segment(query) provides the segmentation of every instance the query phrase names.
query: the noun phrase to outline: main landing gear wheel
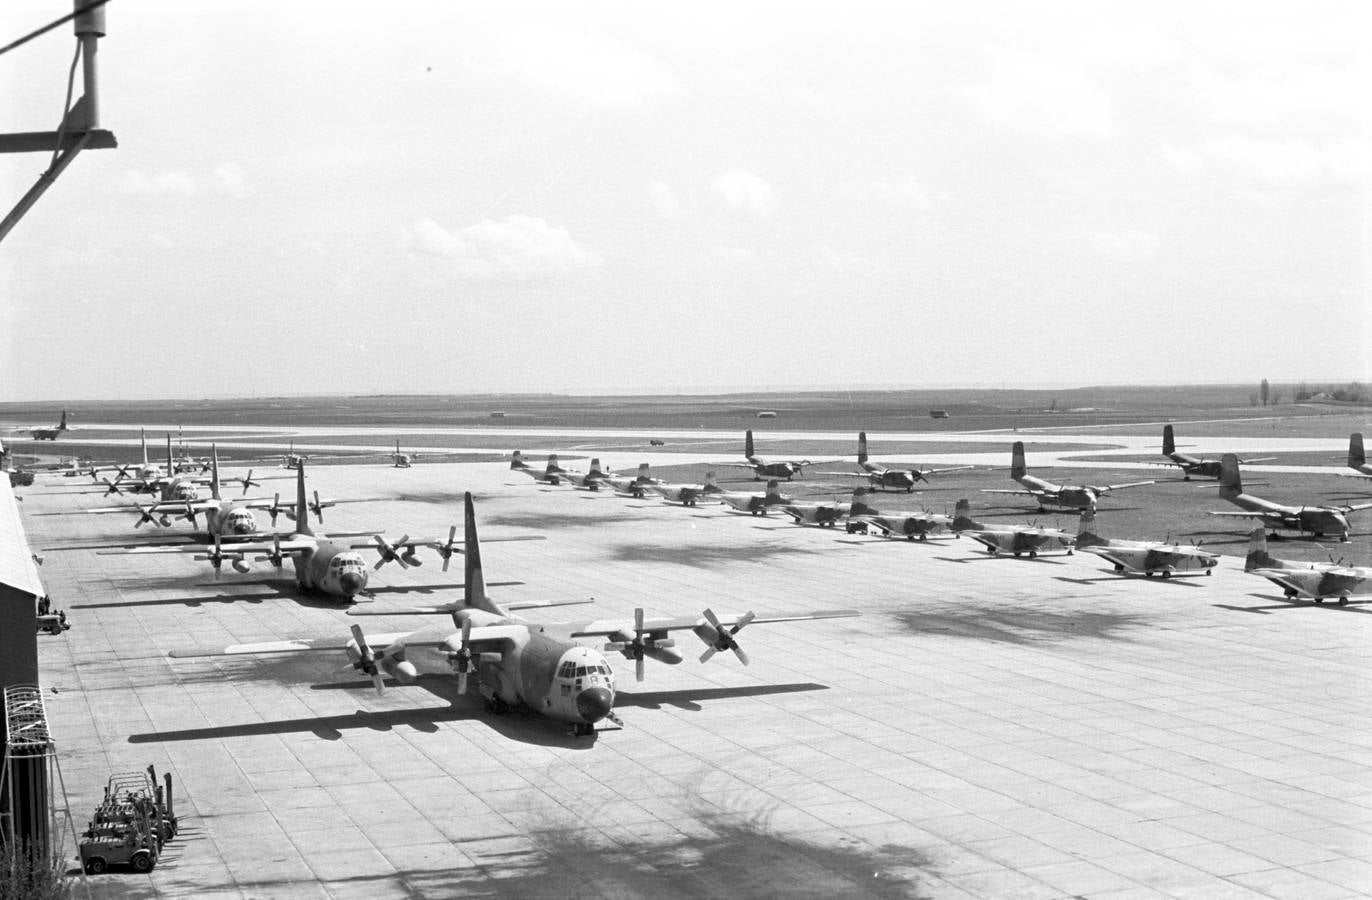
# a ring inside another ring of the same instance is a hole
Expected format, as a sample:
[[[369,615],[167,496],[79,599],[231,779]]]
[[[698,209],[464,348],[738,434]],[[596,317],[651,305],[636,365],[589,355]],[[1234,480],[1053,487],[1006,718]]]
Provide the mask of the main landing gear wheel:
[[[1318,604],[1322,604],[1325,602],[1325,598],[1319,597],[1314,598],[1314,603]]]
[[[1348,597],[1340,597],[1337,601],[1339,605],[1343,606],[1348,603]]]
[[[494,714],[499,715],[503,714],[509,711],[509,705],[498,696],[493,696],[485,700],[485,705],[486,709]]]
[[[1122,564],[1114,564],[1114,572],[1120,573],[1124,572],[1125,568]]]

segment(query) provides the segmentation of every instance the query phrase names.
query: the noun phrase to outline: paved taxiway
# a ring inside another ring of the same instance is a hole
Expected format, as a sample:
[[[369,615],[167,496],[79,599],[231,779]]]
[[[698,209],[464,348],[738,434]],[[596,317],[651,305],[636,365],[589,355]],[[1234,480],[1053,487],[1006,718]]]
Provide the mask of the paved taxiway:
[[[152,875],[113,874],[91,880],[95,896],[295,897],[500,896],[1355,897],[1372,886],[1372,771],[1366,606],[1290,605],[1227,557],[1213,578],[1120,580],[1097,558],[991,559],[966,540],[924,545],[857,537],[702,507],[695,510],[534,485],[497,464],[439,464],[407,469],[332,467],[311,470],[311,488],[335,497],[402,494],[427,500],[362,504],[327,510],[327,526],[442,535],[460,517],[460,491],[475,490],[483,536],[543,531],[548,540],[484,546],[488,579],[525,582],[496,592],[504,600],[595,596],[597,605],[528,612],[533,621],[692,612],[858,607],[863,618],[745,629],[749,668],[726,654],[700,666],[688,633],[680,668],[650,664],[642,686],[621,662],[617,708],[627,727],[580,740],[536,715],[490,716],[440,675],[377,696],[340,655],[171,661],[170,648],[294,636],[340,636],[355,622],[390,632],[426,623],[414,618],[361,619],[254,586],[212,585],[207,564],[176,556],[112,557],[84,551],[48,554],[41,575],[74,626],[63,638],[39,637],[45,693],[74,815],[82,825],[109,774],[154,764],[176,776],[182,832]],[[92,498],[41,490],[25,489],[28,535],[35,546],[131,533],[121,518],[31,514],[88,505]],[[383,568],[373,584],[460,582],[458,566],[444,576],[431,553],[423,569]]]

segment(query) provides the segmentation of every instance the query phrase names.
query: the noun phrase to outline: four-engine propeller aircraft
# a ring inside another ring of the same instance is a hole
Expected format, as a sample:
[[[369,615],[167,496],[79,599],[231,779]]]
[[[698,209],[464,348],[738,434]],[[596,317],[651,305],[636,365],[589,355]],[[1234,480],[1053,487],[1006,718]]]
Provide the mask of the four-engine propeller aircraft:
[[[1310,534],[1317,538],[1327,534],[1337,535],[1340,541],[1348,541],[1350,527],[1346,516],[1351,512],[1372,507],[1372,503],[1338,506],[1291,506],[1276,503],[1244,492],[1238,460],[1235,454],[1227,453],[1222,456],[1219,492],[1220,497],[1244,511],[1211,511],[1210,515],[1232,517],[1258,518],[1273,530],[1272,539],[1280,537],[1276,529],[1284,529]]]
[[[1148,577],[1158,574],[1165,579],[1184,572],[1199,572],[1208,576],[1218,562],[1219,555],[1196,547],[1160,541],[1144,541],[1104,538],[1095,533],[1095,515],[1091,510],[1081,512],[1079,529],[1075,543],[1075,549],[1099,556],[1114,565],[1114,572],[1142,574]]]
[[[960,536],[964,534],[985,546],[988,553],[995,555],[1002,552],[1012,553],[1016,557],[1026,555],[1032,558],[1043,552],[1064,550],[1067,555],[1072,555],[1075,536],[1065,531],[1032,525],[1006,525],[981,523],[970,518],[970,503],[965,499],[960,499],[956,504],[952,530]]]
[[[766,516],[769,508],[792,502],[793,497],[779,493],[779,483],[773,479],[767,483],[765,493],[757,492],[743,492],[727,491],[711,495],[716,497],[724,504],[737,511],[750,513],[755,516]]]
[[[1221,472],[1221,461],[1194,457],[1177,451],[1174,439],[1174,430],[1172,425],[1168,424],[1163,426],[1162,447],[1162,454],[1168,457],[1173,465],[1179,466],[1183,473],[1183,480],[1189,480],[1194,476],[1219,479]],[[1239,460],[1244,464],[1271,461],[1274,457]]]
[[[854,491],[847,527],[848,533],[865,532],[872,526],[889,536],[903,536],[910,540],[928,541],[929,535],[947,531],[952,525],[953,517],[922,511],[880,511],[866,502],[872,493],[870,489],[860,488]]]
[[[642,486],[642,489],[658,494],[670,502],[680,503],[684,506],[693,507],[702,499],[721,496],[726,492],[715,483],[715,472],[707,472],[704,484],[654,482]],[[646,472],[647,463],[642,468]]]
[[[421,547],[431,547],[443,558],[445,572],[452,555],[461,549],[455,541],[456,525],[451,528],[446,542],[430,538],[412,539],[407,535],[392,543],[382,538],[380,530],[316,535],[309,523],[310,506],[305,485],[305,468],[302,464],[297,470],[297,495],[294,514],[296,531],[288,535],[273,534],[270,539],[239,542],[226,546],[217,538],[211,548],[189,548],[182,546],[140,547],[116,552],[131,554],[197,552],[196,558],[209,561],[217,574],[226,560],[240,573],[248,572],[246,557],[251,555],[280,569],[285,559],[290,558],[294,567],[297,587],[302,592],[320,594],[352,602],[366,589],[369,572],[360,550],[375,549],[380,557],[372,568],[379,569],[388,562],[396,562],[403,568],[422,565],[415,552]],[[504,537],[496,540],[539,540],[541,535]]]
[[[783,478],[789,481],[795,476],[803,474],[804,466],[813,464],[811,460],[768,461],[756,455],[754,448],[754,439],[752,430],[747,430],[745,437],[745,448],[744,455],[747,462],[722,462],[715,465],[751,469],[754,473],[754,480]]]
[[[68,412],[63,409],[58,425],[51,427],[38,426],[24,429],[18,429],[14,434],[28,433],[34,441],[56,441],[62,433],[71,430],[68,424]]]
[[[1051,506],[1067,509],[1095,509],[1098,501],[1102,495],[1116,490],[1153,484],[1152,480],[1110,485],[1058,485],[1043,479],[1027,474],[1023,442],[1015,441],[1012,447],[1012,458],[1010,477],[1023,486],[1024,490],[998,489],[982,489],[984,493],[1027,495],[1034,497],[1041,513]]]
[[[857,463],[863,472],[822,472],[817,474],[847,477],[866,477],[871,485],[880,489],[891,488],[913,492],[916,484],[922,481],[927,482],[930,474],[971,469],[970,465],[925,469],[914,465],[900,468],[885,468],[869,462],[867,436],[865,431],[859,433]]]
[[[751,612],[738,616],[718,616],[708,608],[700,617],[649,619],[638,608],[632,621],[598,621],[582,624],[534,625],[514,615],[487,595],[471,494],[464,497],[464,595],[462,605],[451,613],[457,633],[444,634],[438,629],[368,636],[354,624],[351,640],[342,646],[354,668],[371,678],[379,693],[387,675],[408,684],[420,675],[414,660],[406,658],[410,649],[438,651],[446,659],[460,694],[466,694],[469,676],[475,673],[479,691],[489,710],[499,713],[513,707],[526,707],[556,721],[570,724],[577,735],[591,735],[599,722],[614,718],[615,674],[600,650],[577,643],[577,639],[600,639],[606,652],[615,651],[635,661],[636,677],[642,681],[645,657],[676,665],[681,659],[670,633],[681,630],[692,630],[706,646],[701,663],[722,651],[732,651],[744,665],[750,661],[735,637],[747,625],[855,616],[860,614],[852,610],[823,611],[776,617],[760,617]],[[269,654],[340,649],[337,639],[280,641],[234,645],[220,649],[172,651],[172,657]]]
[[[1250,532],[1250,545],[1245,564],[1245,573],[1263,577],[1282,588],[1287,598],[1301,597],[1311,599],[1318,604],[1329,598],[1336,598],[1340,605],[1347,604],[1349,596],[1372,594],[1372,567],[1348,566],[1341,562],[1319,563],[1301,563],[1276,559],[1268,554],[1265,530],[1261,525]]]

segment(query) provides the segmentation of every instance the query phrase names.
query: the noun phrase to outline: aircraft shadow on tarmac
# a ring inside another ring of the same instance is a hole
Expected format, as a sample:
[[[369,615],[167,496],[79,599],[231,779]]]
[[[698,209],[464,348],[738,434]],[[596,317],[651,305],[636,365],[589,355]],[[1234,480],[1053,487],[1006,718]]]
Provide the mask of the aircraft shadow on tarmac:
[[[153,743],[310,732],[325,740],[340,740],[348,730],[365,729],[385,732],[404,727],[427,733],[436,733],[441,723],[478,721],[509,739],[530,744],[586,749],[594,740],[575,736],[564,726],[530,710],[514,710],[498,715],[488,712],[478,697],[458,695],[451,676],[426,672],[411,685],[388,685],[387,691],[421,689],[450,704],[446,707],[421,707],[398,710],[368,711],[359,709],[355,713],[130,734],[129,743]],[[703,710],[701,702],[829,689],[826,684],[800,683],[729,688],[688,689],[645,693],[617,692],[616,709],[631,707],[654,710],[669,706],[691,711]],[[365,696],[373,691],[371,683],[362,680],[309,685],[311,690],[356,692]],[[223,673],[214,680],[225,680]]]
[[[613,549],[610,559],[620,562],[634,562],[648,560],[705,568],[729,562],[744,561],[760,561],[765,558],[813,552],[804,547],[787,544],[745,544],[725,546],[635,543],[618,545]]]
[[[1052,557],[1041,555],[1032,558],[1026,554],[1019,557],[1014,556],[1013,553],[1003,552],[995,554],[983,553],[974,556],[960,557],[933,557],[941,561],[961,563],[1010,560],[1017,563],[1063,565],[1067,564],[1067,560],[1057,557]],[[1053,551],[1064,557],[1059,551]]]
[[[1151,619],[1141,615],[1125,613],[1065,613],[1033,608],[946,608],[939,610],[894,612],[890,614],[907,632],[920,635],[941,635],[1019,645],[1029,645],[1069,638],[1087,638],[1117,640],[1128,640],[1125,631],[1146,626]]]
[[[1372,612],[1372,608],[1362,608],[1372,604],[1372,601],[1357,601],[1351,600],[1345,605],[1332,600],[1327,600],[1322,604],[1315,604],[1312,600],[1293,598],[1275,595],[1253,593],[1248,595],[1258,600],[1271,601],[1273,605],[1259,606],[1240,606],[1232,604],[1213,604],[1216,608],[1267,615],[1276,610],[1293,610],[1303,608],[1317,608],[1343,612],[1368,614]]]
[[[1073,584],[1090,585],[1099,583],[1118,582],[1126,580],[1163,584],[1182,587],[1196,588],[1204,586],[1195,576],[1176,576],[1168,578],[1152,577],[1136,574],[1129,575],[1115,574],[1104,574],[1098,577],[1076,578],[1064,576],[1052,576],[1056,580]]]
[[[289,582],[282,582],[278,590],[271,584],[263,585],[264,590],[252,593],[232,593],[104,603],[72,604],[67,609],[99,609],[132,608],[179,605],[193,608],[206,605],[239,603],[260,604],[266,601],[289,601],[305,608],[345,610],[353,605],[336,598],[293,591]],[[459,598],[463,587],[461,582],[413,585],[378,586],[359,596],[358,602],[364,603],[382,597],[403,599],[409,597],[434,598],[444,594]],[[523,585],[522,581],[487,582],[489,587],[505,587]],[[237,582],[238,585],[256,585],[250,582]]]

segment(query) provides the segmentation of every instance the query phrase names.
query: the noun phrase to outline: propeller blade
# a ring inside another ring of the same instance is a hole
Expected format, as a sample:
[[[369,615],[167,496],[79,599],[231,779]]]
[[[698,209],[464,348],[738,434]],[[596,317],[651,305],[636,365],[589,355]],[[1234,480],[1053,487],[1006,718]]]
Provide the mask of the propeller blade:
[[[279,513],[281,512],[280,502],[280,492],[276,492],[272,505],[269,509],[270,521],[272,526],[275,527]]]
[[[319,523],[323,524],[322,511],[323,508],[321,504],[317,489],[313,493],[314,503],[312,510],[315,514]]]
[[[438,549],[443,560],[442,570],[447,573],[451,558],[454,552],[456,529],[456,525],[451,525],[448,541],[443,547]]]

